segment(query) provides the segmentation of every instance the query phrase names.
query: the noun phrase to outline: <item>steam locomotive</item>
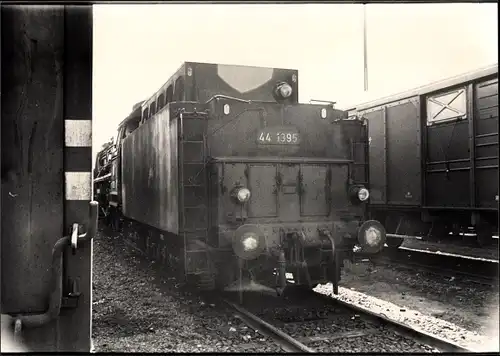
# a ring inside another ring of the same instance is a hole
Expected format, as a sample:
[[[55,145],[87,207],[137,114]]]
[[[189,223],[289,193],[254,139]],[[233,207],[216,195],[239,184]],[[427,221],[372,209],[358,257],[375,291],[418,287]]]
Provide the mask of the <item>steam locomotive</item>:
[[[101,213],[112,227],[128,229],[136,246],[146,254],[169,267],[178,269],[186,280],[204,290],[240,288],[258,284],[281,294],[289,284],[311,288],[320,283],[332,282],[337,294],[343,259],[351,257],[355,245],[367,253],[376,253],[382,249],[386,239],[384,227],[377,221],[366,219],[366,205],[370,195],[367,186],[367,122],[361,119],[349,120],[346,112],[329,105],[298,104],[298,70],[186,62],[151,98],[135,105],[130,115],[120,123],[116,140],[105,147],[97,156],[94,177],[95,198],[103,209]]]

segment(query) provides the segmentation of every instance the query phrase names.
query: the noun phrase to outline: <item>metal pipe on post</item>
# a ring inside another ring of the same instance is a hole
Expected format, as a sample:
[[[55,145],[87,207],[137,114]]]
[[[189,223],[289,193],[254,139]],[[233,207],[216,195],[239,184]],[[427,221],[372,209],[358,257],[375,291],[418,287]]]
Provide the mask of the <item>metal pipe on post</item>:
[[[61,310],[63,295],[63,258],[64,250],[67,246],[71,245],[75,251],[79,243],[90,241],[94,238],[97,232],[97,227],[98,203],[92,200],[89,204],[89,218],[87,224],[87,232],[78,235],[78,224],[74,224],[72,235],[63,237],[58,240],[54,246],[52,252],[52,258],[51,291],[48,298],[49,304],[45,312],[40,314],[30,314],[14,316],[12,320],[16,323],[15,327],[20,330],[21,327],[32,328],[44,326],[59,316]]]
[[[367,58],[367,37],[366,16],[366,4],[363,4],[363,50],[364,70],[364,91],[368,91],[368,77]]]

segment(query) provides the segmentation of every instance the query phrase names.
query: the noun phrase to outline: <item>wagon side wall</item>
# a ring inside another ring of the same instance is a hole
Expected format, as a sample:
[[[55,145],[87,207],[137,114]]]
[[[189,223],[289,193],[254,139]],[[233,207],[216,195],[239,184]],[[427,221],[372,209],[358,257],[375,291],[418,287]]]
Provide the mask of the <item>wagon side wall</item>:
[[[369,147],[368,151],[369,161],[369,184],[371,192],[370,205],[396,205],[415,206],[421,204],[421,164],[420,103],[419,96],[374,107],[359,113],[368,120],[368,135]]]
[[[499,126],[498,107],[498,76],[493,78],[477,82],[475,86],[474,101],[475,99],[474,112],[474,126],[475,182],[474,192],[476,196],[475,203],[478,208],[498,209],[499,182],[499,139],[498,130]]]
[[[430,93],[423,97],[426,114],[424,122],[425,158],[425,206],[432,208],[456,208],[472,210],[481,209],[497,209],[498,181],[498,76],[488,76]],[[450,120],[445,119],[449,116]]]

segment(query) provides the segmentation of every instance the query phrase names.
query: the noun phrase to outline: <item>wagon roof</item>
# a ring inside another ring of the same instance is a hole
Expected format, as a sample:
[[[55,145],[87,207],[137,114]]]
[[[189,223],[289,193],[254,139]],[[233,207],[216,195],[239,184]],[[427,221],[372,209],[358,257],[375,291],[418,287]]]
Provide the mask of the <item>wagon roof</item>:
[[[397,101],[409,98],[434,92],[439,90],[469,82],[480,78],[498,74],[498,63],[496,64],[471,71],[452,77],[451,77],[409,90],[360,104],[350,108],[348,111],[357,110],[357,111],[369,109],[375,107]]]

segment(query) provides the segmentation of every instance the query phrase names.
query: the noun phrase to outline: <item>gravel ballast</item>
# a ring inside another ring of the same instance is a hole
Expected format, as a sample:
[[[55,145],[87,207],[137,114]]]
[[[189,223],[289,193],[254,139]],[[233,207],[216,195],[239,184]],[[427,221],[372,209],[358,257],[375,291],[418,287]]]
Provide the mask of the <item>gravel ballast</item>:
[[[345,302],[382,314],[391,319],[405,323],[410,326],[451,341],[461,346],[480,351],[499,351],[499,341],[498,287],[487,286],[441,277],[412,270],[388,266],[373,265],[370,261],[365,263],[347,264],[343,274],[338,296],[333,297]],[[332,290],[331,284],[316,286],[316,292],[330,295]]]
[[[147,263],[123,242],[123,236],[106,234],[100,231],[94,242],[93,293],[93,344],[96,352],[283,352],[274,342],[248,327],[238,319],[223,305],[213,304],[194,293],[190,293],[172,277],[158,275],[155,263]],[[348,265],[343,272],[339,299],[384,314],[388,317],[422,329],[452,341],[462,346],[485,351],[498,350],[498,292],[479,285],[460,284],[455,281],[442,280],[412,271],[405,271],[364,263]],[[329,352],[395,351],[430,352],[419,345],[413,345],[396,336],[388,335],[383,343],[377,342],[380,338],[379,334],[362,336],[366,343],[358,344],[359,338],[348,338],[308,343],[310,347]],[[334,326],[323,323],[315,333],[326,335]],[[331,286],[323,285],[316,288],[320,293],[331,293]],[[308,327],[301,327],[297,337],[303,335]]]
[[[482,248],[474,246],[470,246],[471,242],[467,245],[465,245],[459,241],[454,241],[450,239],[440,242],[423,241],[415,238],[406,238],[401,247],[412,249],[424,250],[432,252],[439,252],[471,257],[499,261],[499,255],[498,242],[496,242],[491,246]]]
[[[95,352],[280,352],[279,348],[271,340],[248,328],[245,324],[235,317],[222,305],[208,304],[199,297],[184,290],[173,278],[164,280],[153,273],[153,267],[149,266],[134,252],[120,241],[120,236],[110,237],[100,231],[94,242],[93,283],[93,346]]]
[[[282,299],[263,296],[248,298],[244,305],[249,310],[296,339],[319,352],[401,352],[426,353],[438,351],[431,347],[407,337],[396,333],[380,323],[367,320],[362,314],[338,304],[333,301],[329,302],[314,293],[303,291]]]

